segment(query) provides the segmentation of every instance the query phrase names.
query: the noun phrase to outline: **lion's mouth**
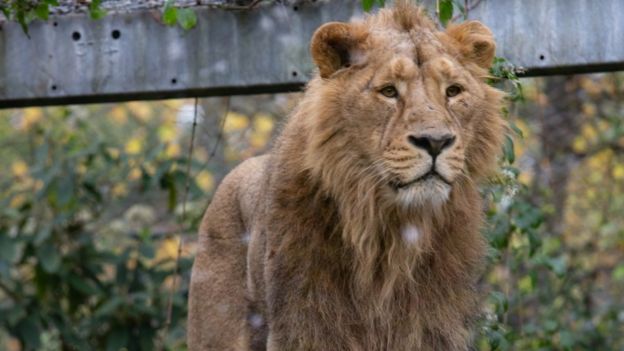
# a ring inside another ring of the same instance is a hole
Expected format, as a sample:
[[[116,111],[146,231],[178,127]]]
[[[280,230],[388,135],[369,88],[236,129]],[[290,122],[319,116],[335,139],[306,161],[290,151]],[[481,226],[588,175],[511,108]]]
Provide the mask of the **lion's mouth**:
[[[423,182],[431,179],[435,179],[440,180],[448,185],[452,183],[433,169],[432,169],[425,174],[407,182],[393,181],[389,184],[396,190],[405,189],[417,183]]]

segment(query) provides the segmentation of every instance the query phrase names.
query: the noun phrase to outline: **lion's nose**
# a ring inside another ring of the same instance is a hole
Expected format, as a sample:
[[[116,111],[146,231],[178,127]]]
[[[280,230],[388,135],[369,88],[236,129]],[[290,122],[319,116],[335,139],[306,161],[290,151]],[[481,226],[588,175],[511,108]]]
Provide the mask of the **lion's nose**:
[[[417,147],[425,150],[434,158],[440,154],[443,150],[451,146],[455,142],[456,138],[453,134],[447,134],[436,136],[425,134],[416,136],[414,135],[409,135],[408,139],[411,144]]]

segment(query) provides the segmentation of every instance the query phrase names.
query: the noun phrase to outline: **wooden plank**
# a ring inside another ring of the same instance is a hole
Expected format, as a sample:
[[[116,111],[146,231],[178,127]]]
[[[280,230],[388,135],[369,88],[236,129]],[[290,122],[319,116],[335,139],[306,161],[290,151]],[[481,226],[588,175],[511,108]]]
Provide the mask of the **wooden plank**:
[[[485,0],[468,13],[470,18],[480,20],[492,29],[498,44],[497,54],[508,59],[515,64],[526,68],[529,76],[560,74],[569,74],[624,70],[624,0]]]
[[[102,102],[199,96],[283,92],[301,89],[313,71],[308,52],[308,44],[313,31],[322,23],[333,20],[345,20],[362,15],[360,0],[306,0],[288,4],[271,2],[248,11],[232,11],[211,7],[197,7],[198,27],[187,32],[179,28],[163,26],[154,11],[135,11],[114,13],[96,22],[84,14],[69,14],[52,18],[46,22],[34,22],[29,26],[31,39],[27,39],[16,23],[0,23],[0,107]],[[482,0],[470,13],[470,18],[479,19],[491,27],[497,38],[499,55],[527,69],[529,75],[574,73],[624,69],[624,21],[620,16],[624,11],[624,0]]]

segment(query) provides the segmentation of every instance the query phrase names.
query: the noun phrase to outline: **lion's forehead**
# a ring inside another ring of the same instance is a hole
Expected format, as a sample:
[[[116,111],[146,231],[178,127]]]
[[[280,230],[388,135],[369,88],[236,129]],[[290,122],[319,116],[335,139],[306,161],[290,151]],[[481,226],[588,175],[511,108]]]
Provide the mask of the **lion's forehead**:
[[[388,67],[387,71],[395,78],[404,79],[410,79],[416,76],[412,71],[418,71],[426,65],[433,71],[448,77],[453,75],[462,68],[454,59],[453,48],[447,47],[440,39],[437,34],[427,29],[406,32],[393,29],[375,29],[371,33],[369,50],[368,54],[370,61],[377,61],[377,70],[381,67]]]
[[[429,59],[438,55],[453,51],[441,40],[439,32],[435,32],[425,28],[413,29],[409,31],[400,30],[393,28],[372,28],[369,33],[370,44],[369,47],[373,50],[381,52],[390,52],[394,54],[417,55],[423,59]]]

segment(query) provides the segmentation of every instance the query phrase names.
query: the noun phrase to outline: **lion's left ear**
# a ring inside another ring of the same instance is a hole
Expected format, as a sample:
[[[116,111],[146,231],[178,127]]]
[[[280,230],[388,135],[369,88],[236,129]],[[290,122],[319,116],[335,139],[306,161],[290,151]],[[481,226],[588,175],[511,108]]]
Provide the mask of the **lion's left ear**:
[[[461,54],[466,58],[473,61],[482,68],[489,69],[494,59],[496,47],[492,32],[484,25],[478,21],[470,21],[457,25],[452,25],[445,31],[449,36],[453,38],[459,43]]]

